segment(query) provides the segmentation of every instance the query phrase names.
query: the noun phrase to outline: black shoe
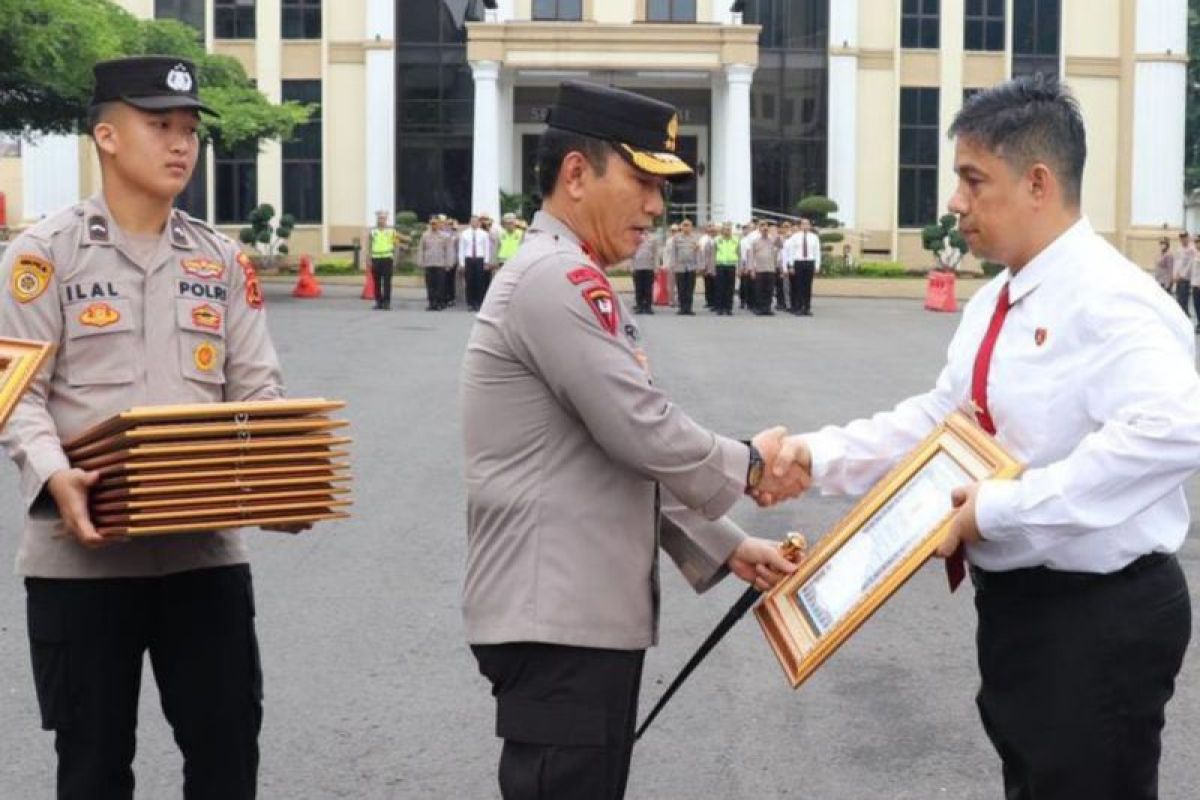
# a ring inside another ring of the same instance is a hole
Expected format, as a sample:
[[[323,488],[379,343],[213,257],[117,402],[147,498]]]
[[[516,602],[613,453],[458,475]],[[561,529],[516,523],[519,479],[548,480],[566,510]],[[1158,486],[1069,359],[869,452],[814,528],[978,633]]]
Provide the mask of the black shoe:
[[[813,314],[810,310],[806,309],[799,313],[803,316],[807,316],[809,317],[813,316]]]
[[[437,306],[433,305],[428,305],[425,310],[428,312],[430,312],[438,310]]]
[[[655,313],[653,309],[649,308],[645,309],[645,314],[650,315],[654,315]]]

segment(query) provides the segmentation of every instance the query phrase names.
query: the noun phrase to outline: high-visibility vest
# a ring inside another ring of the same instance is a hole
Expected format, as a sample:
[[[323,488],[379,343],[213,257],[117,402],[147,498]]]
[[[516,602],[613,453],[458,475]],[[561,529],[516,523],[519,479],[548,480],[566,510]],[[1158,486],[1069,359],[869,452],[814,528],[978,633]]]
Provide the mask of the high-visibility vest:
[[[716,239],[716,255],[715,260],[717,264],[728,265],[736,265],[739,260],[739,244],[737,239],[731,237],[727,238],[722,237]]]
[[[514,255],[523,239],[523,232],[519,228],[512,231],[502,231],[500,234],[500,240],[497,257],[500,262],[505,262]]]
[[[396,233],[394,229],[390,228],[373,228],[370,233],[370,249],[372,258],[389,258],[393,257],[396,239]]]

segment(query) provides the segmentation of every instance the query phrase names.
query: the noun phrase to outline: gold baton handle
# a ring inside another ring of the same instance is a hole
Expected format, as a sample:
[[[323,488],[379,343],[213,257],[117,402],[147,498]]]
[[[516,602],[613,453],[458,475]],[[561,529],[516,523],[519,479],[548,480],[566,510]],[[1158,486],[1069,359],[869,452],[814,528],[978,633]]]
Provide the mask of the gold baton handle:
[[[783,556],[790,561],[795,562],[802,560],[807,550],[807,542],[803,534],[796,532],[790,532],[780,544],[780,549]]]

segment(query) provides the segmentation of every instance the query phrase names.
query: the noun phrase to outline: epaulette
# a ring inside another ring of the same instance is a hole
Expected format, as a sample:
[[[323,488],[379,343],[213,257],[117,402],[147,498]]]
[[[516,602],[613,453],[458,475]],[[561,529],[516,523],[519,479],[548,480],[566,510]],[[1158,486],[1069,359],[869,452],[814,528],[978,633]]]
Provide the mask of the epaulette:
[[[28,236],[38,241],[48,243],[54,236],[75,224],[85,213],[83,204],[79,203],[49,215],[22,231],[19,236]]]

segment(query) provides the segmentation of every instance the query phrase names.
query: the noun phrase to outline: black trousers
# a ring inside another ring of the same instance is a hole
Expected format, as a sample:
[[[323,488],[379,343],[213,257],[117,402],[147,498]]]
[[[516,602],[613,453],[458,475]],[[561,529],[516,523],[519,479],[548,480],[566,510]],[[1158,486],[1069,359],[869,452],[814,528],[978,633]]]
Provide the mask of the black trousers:
[[[984,728],[1001,758],[1007,800],[1156,800],[1164,713],[1190,637],[1191,616],[1188,586],[1175,557],[1156,554],[1139,559],[1121,572],[1105,576],[1034,569],[984,574],[975,568],[978,657],[982,680],[977,702]]]
[[[703,294],[706,308],[712,309],[716,307],[715,277],[707,272],[702,275],[703,283]]]
[[[806,312],[811,311],[811,303],[812,289],[815,271],[815,261],[797,261],[792,264],[793,271],[790,276],[791,302],[791,311],[796,312]]]
[[[1198,325],[1200,325],[1200,286],[1191,286],[1191,291],[1192,307],[1195,313]]]
[[[696,274],[695,271],[675,272],[675,279],[677,291],[677,300],[680,313],[689,314],[693,312],[693,304]]]
[[[738,284],[738,293],[740,306],[744,308],[755,308],[753,287],[754,279],[752,274],[743,272],[740,276],[740,280]]]
[[[496,735],[504,740],[499,767],[499,783],[503,800],[619,800],[624,796],[634,740],[638,696],[644,652],[574,647],[539,643],[514,643],[472,646],[481,673],[490,681],[497,704]]]
[[[1191,292],[1191,284],[1185,281],[1181,281],[1175,283],[1175,296],[1185,314],[1189,315],[1188,303]]]
[[[454,303],[456,298],[456,277],[458,269],[456,264],[445,268],[442,280],[442,292],[441,299],[443,305],[450,305]]]
[[[715,306],[718,310],[732,313],[733,296],[736,277],[736,267],[718,265],[716,269],[715,284]]]
[[[426,267],[424,271],[425,287],[426,285],[428,307],[437,309],[445,306],[443,284],[447,274],[444,267]]]
[[[755,273],[754,290],[754,296],[756,313],[763,314],[771,312],[773,295],[777,274],[773,271]]]
[[[478,309],[482,303],[486,289],[486,274],[483,258],[465,258],[464,262],[465,276],[465,302],[470,309]]]
[[[189,800],[232,800],[255,797],[259,758],[258,739],[262,716],[262,680],[255,629],[252,582],[249,567],[245,564],[192,571],[162,577],[83,580],[26,578],[28,625],[34,678],[44,729],[56,731],[57,797],[61,800],[126,800],[133,797],[136,723],[144,653],[149,652],[165,715],[184,758],[184,799]]]
[[[635,310],[644,312],[652,310],[654,275],[654,270],[634,270],[632,273],[635,290]]]
[[[377,307],[390,307],[392,286],[392,279],[394,266],[392,258],[371,258],[371,265]]]
[[[785,280],[782,273],[776,271],[775,276],[775,283],[776,305],[781,310],[787,308],[787,300],[785,292]]]

